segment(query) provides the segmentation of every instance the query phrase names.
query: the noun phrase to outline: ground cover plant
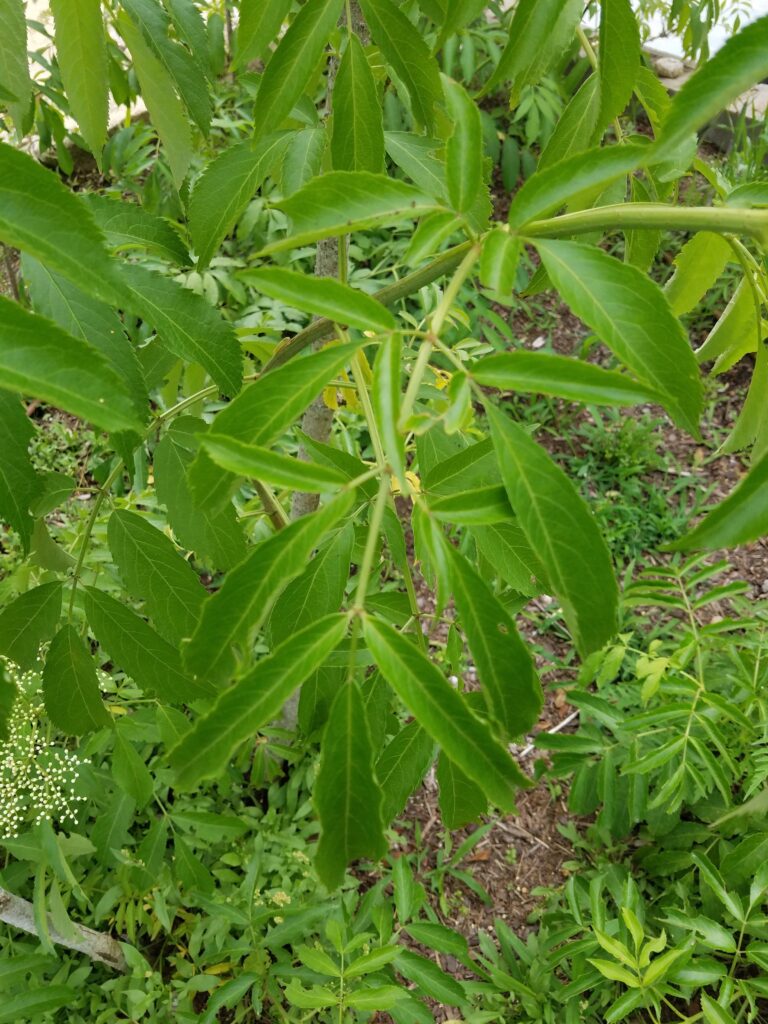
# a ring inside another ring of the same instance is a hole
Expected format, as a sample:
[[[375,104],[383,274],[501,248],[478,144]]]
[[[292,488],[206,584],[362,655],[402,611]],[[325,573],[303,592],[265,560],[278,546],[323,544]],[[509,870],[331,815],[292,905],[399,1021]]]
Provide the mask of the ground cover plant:
[[[54,0],[52,23],[26,22],[22,0],[0,0],[5,35],[0,52],[0,226],[8,288],[0,301],[0,516],[5,524],[0,583],[0,920],[4,921],[0,1021],[91,1021],[516,1020],[757,1021],[766,1001],[764,611],[708,552],[750,544],[767,533],[764,318],[768,213],[763,180],[738,181],[700,156],[696,133],[768,72],[768,18],[744,27],[670,99],[643,61],[640,26],[627,0],[602,0],[595,39],[582,28],[583,5],[566,0],[521,0],[515,5],[378,0],[195,4],[188,0]],[[574,819],[560,826],[574,853],[563,887],[544,890],[534,932],[517,934],[502,918],[470,944],[455,918],[457,888],[492,907],[475,860],[495,823],[514,812],[534,783],[567,800]],[[662,501],[657,481],[670,465],[649,440],[661,423],[701,445],[736,364],[754,368],[742,407],[717,436],[719,457],[741,456],[744,473],[727,496],[681,482]],[[551,698],[549,674],[580,717],[577,730],[540,731],[532,779],[523,756]],[[578,348],[561,352],[537,320],[551,302],[565,303],[579,326]],[[441,825],[399,825],[423,779],[437,784]],[[714,290],[726,307],[689,338],[682,324]],[[714,16],[714,5],[675,4],[670,17],[688,25]],[[671,274],[654,263],[669,231],[676,237]],[[525,315],[541,333],[524,347],[513,326]],[[445,828],[441,850],[423,849],[426,833]]]

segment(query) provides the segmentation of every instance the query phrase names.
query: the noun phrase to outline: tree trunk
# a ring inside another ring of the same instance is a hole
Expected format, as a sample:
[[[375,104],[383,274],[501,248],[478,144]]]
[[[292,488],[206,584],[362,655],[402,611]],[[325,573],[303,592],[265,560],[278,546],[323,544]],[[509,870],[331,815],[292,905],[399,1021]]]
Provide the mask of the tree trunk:
[[[127,964],[119,943],[110,936],[80,925],[72,924],[78,934],[73,938],[67,938],[58,933],[48,917],[49,936],[52,942],[83,953],[91,959],[103,963],[117,971],[124,973],[127,971]],[[0,922],[8,924],[32,935],[39,936],[35,921],[33,906],[28,901],[16,896],[4,889],[0,888]]]

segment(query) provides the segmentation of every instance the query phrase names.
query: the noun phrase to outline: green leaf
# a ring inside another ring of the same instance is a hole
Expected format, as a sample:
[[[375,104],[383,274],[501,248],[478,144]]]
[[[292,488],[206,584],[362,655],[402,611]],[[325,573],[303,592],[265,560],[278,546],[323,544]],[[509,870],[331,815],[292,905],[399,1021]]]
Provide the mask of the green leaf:
[[[337,1006],[339,1000],[338,995],[329,988],[314,984],[311,989],[305,989],[295,977],[286,987],[284,994],[291,1005],[304,1009],[318,1009]]]
[[[241,216],[251,199],[266,177],[273,165],[277,163],[290,141],[290,132],[271,133],[253,142],[245,142],[226,149],[210,162],[195,183],[189,203],[189,230],[197,257],[197,270],[204,269]]]
[[[35,516],[45,516],[65,502],[71,495],[77,486],[77,482],[74,478],[55,471],[38,474],[41,490],[36,496],[31,506],[31,510]]]
[[[30,560],[32,564],[57,573],[66,573],[76,565],[74,558],[53,540],[43,519],[36,519],[33,530]]]
[[[606,978],[610,980],[619,982],[632,988],[636,988],[640,987],[640,982],[637,976],[627,969],[612,961],[596,958],[587,958],[587,962],[593,966]]]
[[[508,522],[514,515],[504,487],[499,484],[470,490],[431,499],[428,503],[431,514],[442,522],[471,526],[483,526]]]
[[[100,165],[101,152],[107,136],[109,88],[106,40],[100,0],[50,0],[55,22],[55,39],[57,60],[71,113],[77,123],[84,140]]]
[[[670,547],[677,550],[704,549],[711,550],[733,547],[748,543],[768,534],[768,454],[758,461],[725,500],[711,509],[700,524]]]
[[[385,147],[388,156],[404,174],[412,180],[418,189],[437,200],[441,201],[447,198],[447,185],[445,165],[435,154],[441,147],[440,141],[406,132],[385,132]]]
[[[66,733],[77,735],[111,725],[112,720],[101,698],[94,661],[73,626],[64,625],[52,640],[46,657],[42,680],[43,695],[46,711],[54,725]]]
[[[36,431],[19,399],[19,395],[0,390],[0,435],[5,439],[3,457],[0,461],[0,518],[19,534],[25,552],[29,550],[32,537],[33,522],[30,513],[30,507],[42,488],[42,481],[33,469],[28,452],[29,444]]]
[[[0,0],[0,22],[3,28],[0,38],[0,88],[12,99],[8,106],[20,137],[23,123],[26,119],[32,92],[32,84],[29,74],[27,55],[27,31],[24,0]]]
[[[529,178],[516,194],[509,209],[509,223],[514,228],[520,228],[534,220],[556,212],[564,205],[586,192],[601,191],[615,180],[625,177],[644,163],[649,155],[649,146],[626,144],[625,145],[591,149],[584,151],[545,168]]]
[[[479,109],[463,87],[457,83],[446,79],[445,88],[448,111],[455,128],[446,145],[446,175],[448,194],[453,209],[462,214],[471,211],[483,184],[483,165],[484,151],[482,126]]]
[[[255,108],[253,128],[254,138],[258,139],[269,130],[279,127],[288,116],[304,92],[324,47],[336,24],[342,5],[342,0],[308,0],[301,8],[280,40],[261,77]]]
[[[664,403],[675,421],[696,436],[703,402],[702,387],[696,361],[683,328],[672,312],[659,287],[637,268],[620,262],[598,248],[568,241],[536,243],[551,281],[571,308],[640,379],[664,396]]]
[[[443,99],[438,66],[418,31],[401,10],[390,0],[360,0],[360,5],[373,38],[387,62],[391,66],[407,92],[412,112],[417,123],[432,131],[435,126],[435,105],[441,103]]]
[[[142,98],[150,114],[151,122],[164,146],[175,186],[180,189],[188,171],[193,151],[191,132],[182,104],[174,90],[173,80],[146,41],[141,31],[123,10],[117,14],[117,26],[130,52],[134,68],[140,84]]]
[[[235,54],[232,65],[233,70],[241,69],[248,64],[261,58],[266,59],[270,44],[279,37],[282,26],[288,15],[292,5],[291,0],[271,0],[265,3],[252,1],[240,4],[238,24],[234,40],[234,50]]]
[[[76,196],[66,188],[58,176],[44,168],[27,154],[0,142],[0,236],[6,244],[29,253],[51,268],[57,270],[82,289],[115,305],[120,305],[122,296],[110,272],[110,262],[101,233]]]
[[[273,444],[301,414],[326,385],[348,362],[361,343],[357,342],[338,346],[330,345],[322,350],[292,361],[261,377],[248,387],[216,417],[215,430],[217,437],[227,436],[239,441],[264,447]],[[231,478],[202,452],[191,469],[190,479],[194,495],[202,508],[218,508],[227,498]]]
[[[532,595],[540,592],[546,585],[546,573],[540,560],[531,548],[518,522],[514,520],[490,525],[473,526],[471,533],[474,537],[480,552],[502,580],[524,595]]]
[[[328,142],[327,126],[324,124],[319,127],[312,127],[289,133],[289,141],[280,167],[278,184],[283,196],[288,196],[299,190],[310,180],[321,172]]]
[[[673,101],[662,124],[656,155],[667,155],[689,136],[708,123],[752,86],[768,76],[768,17],[763,17],[745,27],[699,68],[697,72],[686,82]]]
[[[234,506],[229,502],[219,511],[212,513],[199,507],[194,500],[188,477],[195,455],[184,445],[184,438],[179,429],[187,420],[204,430],[203,421],[186,418],[175,422],[174,426],[154,450],[154,473],[158,500],[168,509],[168,520],[180,544],[194,551],[203,562],[217,569],[228,570],[241,561],[247,553],[243,528],[238,522]]]
[[[384,167],[384,137],[382,109],[374,76],[364,49],[358,37],[352,33],[341,61],[333,88],[333,128],[331,138],[332,165],[335,170],[381,172]]]
[[[155,327],[164,346],[177,356],[187,361],[198,363],[208,372],[224,394],[234,396],[240,390],[242,382],[242,357],[237,338],[231,325],[201,296],[183,287],[175,281],[136,265],[125,263],[118,268],[119,282],[128,293],[124,301],[129,308]]]
[[[437,764],[436,776],[439,788],[439,803],[441,815],[444,825],[450,829],[460,828],[478,819],[480,815],[486,813],[488,808],[488,800],[482,789],[455,766],[445,754],[441,751]]]
[[[501,808],[508,811],[513,808],[516,786],[525,785],[525,778],[502,744],[493,735],[489,727],[472,713],[464,700],[433,663],[407,639],[391,627],[373,618],[365,619],[365,640],[386,679],[423,728],[445,751],[448,756]]]
[[[249,673],[220,695],[216,703],[205,716],[197,720],[171,753],[171,762],[177,772],[176,785],[184,790],[194,787],[200,780],[220,776],[236,749],[244,742],[253,738],[259,729],[275,719],[292,693],[308,676],[319,668],[334,648],[341,642],[346,630],[346,617],[338,614],[315,621],[305,628],[293,634],[267,657],[261,659]]]
[[[141,427],[127,385],[112,368],[103,355],[89,344],[67,333],[50,321],[24,309],[18,303],[0,297],[0,387],[39,398],[110,431],[126,430],[140,433]]]
[[[344,683],[333,702],[323,735],[320,764],[314,789],[314,800],[321,828],[321,832],[315,856],[315,866],[320,878],[330,890],[343,883],[346,865],[364,856],[376,860],[386,852],[387,844],[384,836],[381,811],[382,795],[374,774],[373,764],[374,754],[366,721],[365,709],[358,684],[353,680]]]
[[[706,1024],[736,1024],[736,1018],[729,1011],[714,1000],[705,993],[701,993],[701,1005],[703,1014],[703,1018]]]
[[[599,38],[600,123],[603,127],[623,113],[633,94],[636,74],[641,62],[641,48],[639,24],[629,0],[601,0],[601,12]]]
[[[516,5],[509,30],[509,39],[495,70],[483,89],[486,94],[503,82],[511,82],[510,105],[517,106],[523,86],[536,82],[545,75],[552,63],[562,55],[571,39],[582,12],[582,4],[577,0],[522,0]]]
[[[520,637],[513,619],[484,580],[452,545],[447,545],[450,557],[454,598],[459,615],[459,623],[466,636],[477,667],[483,692],[492,720],[497,723],[504,738],[509,740],[524,733],[537,721],[543,700],[541,688],[530,653]]]
[[[566,106],[541,154],[538,163],[538,170],[541,171],[560,161],[564,160],[588,149],[596,142],[597,123],[600,110],[600,78],[598,74],[592,74],[583,83]]]
[[[761,337],[758,337],[758,325],[752,287],[745,276],[736,288],[727,305],[703,343],[696,351],[696,358],[699,363],[716,360],[712,373],[723,372],[732,366],[745,354],[756,350]],[[765,333],[761,320],[760,334]]]
[[[123,791],[134,800],[138,808],[142,808],[152,799],[153,791],[153,780],[144,762],[132,744],[121,735],[118,730],[115,740],[115,746],[113,752],[112,773],[116,783]]]
[[[393,945],[371,950],[356,959],[345,969],[345,978],[358,977],[375,972],[393,961],[398,955],[401,947]],[[399,998],[403,998],[401,989],[396,989]]]
[[[146,45],[173,82],[179,95],[191,117],[203,133],[207,135],[211,120],[211,101],[207,82],[201,68],[185,47],[168,36],[169,20],[164,8],[155,0],[122,0],[121,6],[127,11],[136,27],[140,30]]]
[[[53,636],[60,618],[62,599],[62,585],[57,581],[35,587],[17,597],[0,611],[0,653],[24,670],[32,669],[37,661],[41,643]]]
[[[136,598],[144,600],[149,614],[161,634],[172,643],[178,644],[182,638],[192,636],[207,594],[198,577],[167,536],[137,513],[124,510],[115,510],[110,517],[107,530],[109,547],[127,590]]]
[[[484,239],[480,267],[480,278],[484,286],[504,296],[511,294],[516,283],[520,248],[520,240],[509,232],[497,227],[488,233]]]
[[[270,243],[261,250],[261,255],[285,249],[296,248],[324,238],[418,217],[441,207],[434,199],[402,181],[383,175],[376,175],[365,172],[333,171],[315,178],[293,195],[276,204],[292,221],[291,233],[285,238]]]
[[[664,293],[675,316],[679,316],[692,311],[702,297],[716,282],[724,271],[726,265],[733,256],[733,251],[727,240],[720,235],[710,232],[698,232],[681,249],[674,261],[675,271],[664,287]]]
[[[201,445],[217,465],[235,475],[259,480],[276,486],[315,493],[322,493],[336,488],[348,479],[340,470],[277,453],[261,446],[245,444],[232,438],[214,433],[201,438]]]
[[[566,475],[524,429],[490,406],[488,412],[493,440],[505,485],[521,526],[530,545],[542,562],[548,578],[562,605],[565,618],[580,652],[586,654],[603,647],[616,632],[618,592],[607,547],[589,510]]]
[[[253,548],[245,561],[228,574],[222,586],[206,604],[200,622],[184,652],[184,662],[197,673],[216,682],[224,682],[234,671],[237,662],[231,645],[238,644],[247,652],[249,639],[266,619],[274,600],[287,583],[302,572],[313,550],[322,538],[350,509],[353,498],[351,493],[342,492],[316,512],[297,520]]]
[[[114,250],[142,250],[164,260],[184,266],[190,264],[189,254],[179,235],[169,222],[133,202],[111,199],[106,196],[90,194],[82,197],[94,220],[105,236],[109,247]]]
[[[155,632],[147,622],[119,601],[95,588],[86,588],[84,592],[84,610],[89,624],[101,647],[106,650],[115,664],[121,668],[139,685],[164,701],[175,703],[187,703],[208,696],[215,691],[209,684],[192,678],[184,671],[179,651]]]
[[[22,261],[23,276],[28,287],[34,310],[54,322],[71,336],[81,339],[98,350],[127,387],[136,413],[140,420],[146,419],[148,399],[147,387],[135,352],[125,333],[122,321],[115,311],[105,303],[86,294],[64,276],[50,269],[31,256],[25,255]]]
[[[42,1015],[53,1012],[67,1005],[71,1006],[77,996],[76,989],[63,985],[47,984],[42,987],[28,988],[18,994],[5,993],[0,1014],[0,1024],[17,1024],[23,1020],[40,1020]]]
[[[434,962],[411,951],[403,949],[394,964],[398,972],[414,983],[420,992],[446,1006],[463,1006],[467,997],[463,985],[440,969]]]
[[[571,401],[602,405],[626,406],[661,401],[660,394],[653,389],[638,383],[626,375],[569,357],[524,351],[495,354],[481,359],[472,368],[472,375],[480,384],[516,392],[554,395]]]
[[[186,42],[197,61],[206,72],[210,64],[210,57],[206,24],[192,0],[164,0],[165,5],[169,12],[179,38]]]
[[[245,271],[240,277],[266,294],[296,308],[329,318],[337,323],[365,330],[389,331],[394,329],[395,321],[391,312],[373,297],[331,278],[321,278],[278,267]]]
[[[377,1010],[381,1011],[393,1008],[404,999],[402,987],[393,985],[383,985],[367,988],[358,988],[347,996],[345,1002],[348,1007],[363,1011]],[[351,976],[347,971],[347,977]]]
[[[400,482],[401,488],[407,487],[404,438],[398,428],[402,399],[401,381],[402,365],[402,337],[398,334],[392,334],[380,344],[376,357],[373,369],[372,403],[375,417],[386,456],[395,475]]]
[[[434,740],[414,719],[397,733],[378,757],[375,770],[383,795],[382,817],[385,826],[390,824],[404,809],[409,798],[423,778],[432,760],[434,752]]]
[[[305,570],[287,586],[275,603],[269,621],[269,636],[272,644],[281,643],[297,630],[303,628],[319,618],[340,611],[348,579],[354,539],[354,526],[352,522],[348,522],[327,540],[311,560]]]

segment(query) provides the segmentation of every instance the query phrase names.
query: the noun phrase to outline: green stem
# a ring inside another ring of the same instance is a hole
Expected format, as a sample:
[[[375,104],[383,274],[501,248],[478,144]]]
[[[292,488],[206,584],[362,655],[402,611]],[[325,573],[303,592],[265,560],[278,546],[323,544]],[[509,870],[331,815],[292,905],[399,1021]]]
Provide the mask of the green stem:
[[[467,241],[438,256],[433,262],[378,291],[374,297],[383,304],[389,306],[410,295],[439,278],[452,272],[460,263],[474,243]],[[334,322],[325,317],[315,321],[302,331],[281,344],[265,366],[263,372],[269,372],[288,361],[313,343],[333,335],[335,328]]]
[[[577,24],[576,29],[576,34],[591,66],[594,72],[599,73],[599,61],[594,49],[582,26]],[[612,122],[617,141],[621,144],[624,140],[623,133],[618,118],[614,118]]]
[[[380,480],[378,493],[371,516],[365,550],[361,564],[355,601],[352,610],[358,614],[364,611],[367,592],[372,572],[377,540],[380,532],[384,513],[386,507],[390,489],[390,479],[388,475],[383,475]]]
[[[86,555],[90,545],[90,539],[102,504],[117,479],[125,469],[123,460],[119,459],[106,480],[96,495],[82,538],[79,552],[72,579],[72,587],[68,609],[68,619],[71,623],[73,614],[75,598]]]
[[[761,243],[768,245],[768,210],[719,207],[678,207],[656,203],[629,203],[605,206],[530,222],[519,232],[527,238],[555,238],[595,231],[616,231],[630,228],[655,230],[662,229],[688,231],[706,230],[722,234],[731,233],[751,236]]]

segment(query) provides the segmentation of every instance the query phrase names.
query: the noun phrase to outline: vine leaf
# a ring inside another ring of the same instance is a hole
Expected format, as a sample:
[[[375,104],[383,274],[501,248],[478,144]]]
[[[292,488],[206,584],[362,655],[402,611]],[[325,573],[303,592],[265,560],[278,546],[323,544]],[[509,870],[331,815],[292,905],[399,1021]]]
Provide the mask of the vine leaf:
[[[308,676],[319,668],[331,652],[341,641],[346,631],[346,616],[336,614],[318,620],[292,635],[268,656],[261,659],[249,673],[222,693],[210,711],[196,722],[170,754],[171,761],[177,773],[176,785],[183,789],[193,788],[200,780],[220,775],[240,744],[253,737],[262,726],[274,720],[291,694]]]
[[[512,811],[516,788],[526,785],[525,777],[502,745],[493,735],[488,725],[473,714],[464,700],[438,669],[413,643],[390,626],[369,616],[365,621],[365,639],[384,677],[423,728],[467,775],[483,789],[489,799],[505,810]]]
[[[599,649],[614,635],[617,627],[618,590],[607,547],[589,510],[566,475],[524,429],[490,406],[488,412],[494,445],[508,495],[530,546],[541,561],[551,584],[562,605],[565,617],[580,653],[586,654]]]
[[[347,864],[364,856],[378,860],[387,850],[381,811],[382,793],[373,771],[374,753],[367,725],[364,705],[358,684],[353,680],[342,685],[333,702],[323,735],[320,764],[314,791],[314,800],[321,827],[321,833],[315,857],[315,865],[321,879],[330,890],[342,884]]]
[[[65,624],[53,638],[46,656],[42,679],[43,694],[46,711],[54,725],[68,734],[80,735],[93,730],[112,725],[112,720],[100,696],[97,674],[93,658],[72,626]]]

